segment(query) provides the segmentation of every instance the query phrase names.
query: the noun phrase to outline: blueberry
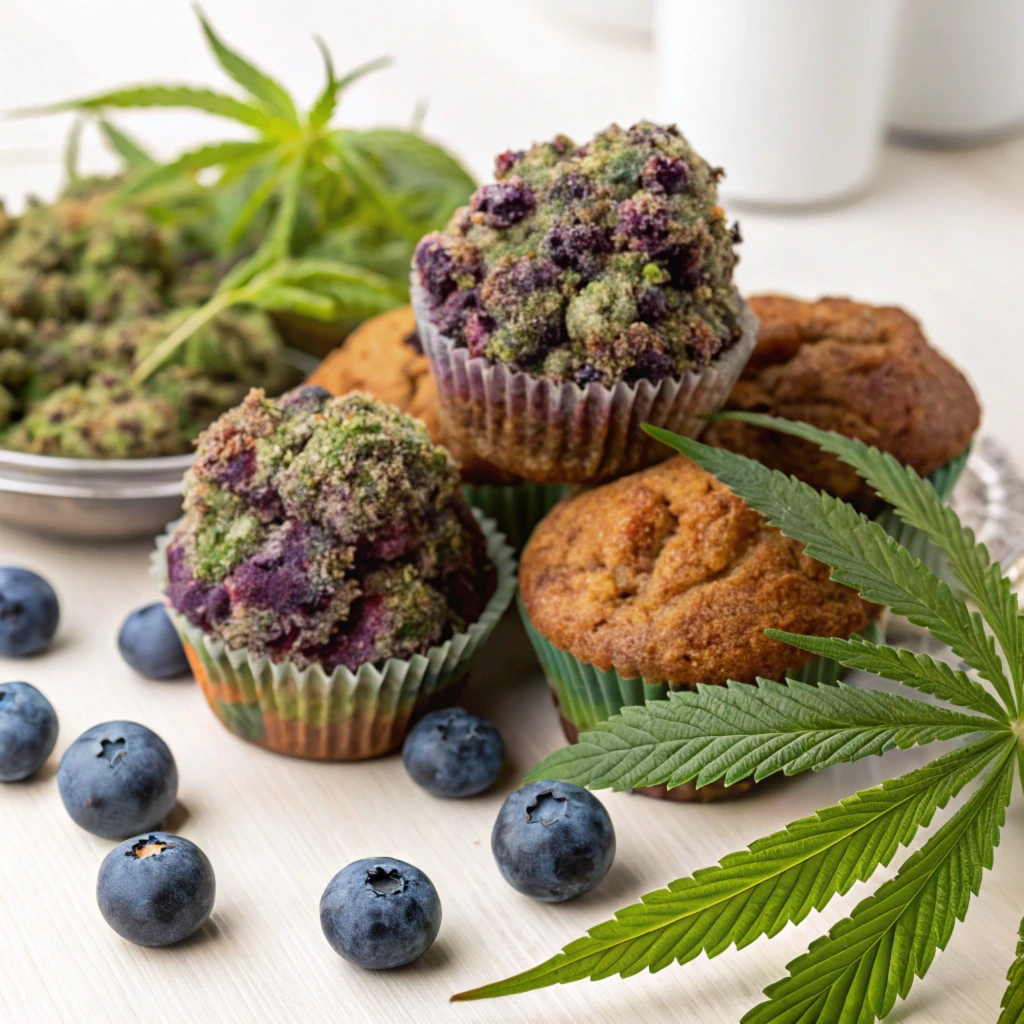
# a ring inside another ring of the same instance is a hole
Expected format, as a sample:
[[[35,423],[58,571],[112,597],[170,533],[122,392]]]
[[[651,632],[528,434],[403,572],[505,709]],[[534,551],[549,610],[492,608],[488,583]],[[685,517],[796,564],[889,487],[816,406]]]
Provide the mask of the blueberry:
[[[516,891],[546,902],[561,902],[590,891],[602,881],[613,862],[615,851],[615,837],[612,823],[605,808],[590,792],[576,785],[555,781],[539,781],[528,784],[510,795],[499,812],[491,837],[492,851],[502,876]]]
[[[45,761],[54,748],[58,733],[58,720],[52,705],[40,691],[26,682],[0,683],[0,782],[20,781],[32,775]]]
[[[429,713],[406,736],[402,752],[403,763],[412,780],[437,797],[467,797],[482,792],[493,784],[501,769],[504,758],[504,743],[497,729],[489,721],[457,707]]]
[[[522,220],[533,211],[536,205],[536,199],[530,187],[518,176],[514,176],[509,179],[481,186],[471,198],[470,205],[471,210],[481,214],[484,223],[490,227],[498,229],[506,229]]]
[[[118,645],[120,653],[129,666],[147,679],[162,680],[180,677],[189,671],[189,664],[179,637],[162,603],[154,602],[130,613],[122,624],[118,637]]]
[[[279,400],[281,409],[299,409],[315,411],[331,400],[333,396],[330,391],[320,385],[301,385],[284,394]]]
[[[59,619],[59,604],[56,594],[48,582],[38,575],[25,569],[0,566],[0,656],[21,657],[37,653],[47,647],[56,631]]]
[[[512,168],[519,161],[525,156],[525,150],[520,150],[516,151],[508,150],[496,156],[495,165],[495,177],[500,178],[504,177]]]
[[[580,222],[556,224],[544,238],[543,246],[550,258],[557,266],[577,271],[587,280],[597,277],[604,265],[606,254],[611,251],[612,243],[607,230],[599,225]]]
[[[638,313],[638,318],[641,322],[652,324],[664,319],[668,313],[668,305],[665,292],[661,287],[651,286],[641,289],[636,297]]]
[[[187,839],[163,832],[151,832],[129,838],[109,853],[101,864],[97,884],[97,899],[101,913],[111,928],[128,941],[144,946],[165,946],[181,941],[194,933],[208,920],[214,904],[216,884],[212,865],[201,849]]]
[[[67,812],[80,827],[103,838],[121,840],[155,828],[164,820],[175,804],[178,780],[176,765],[170,750],[160,737],[144,726],[132,722],[116,721],[95,726],[79,736],[63,755],[57,774],[59,790]]]
[[[583,386],[595,381],[600,381],[603,377],[602,372],[591,364],[588,363],[583,365],[576,373],[576,382]]]
[[[659,154],[652,154],[640,172],[639,179],[642,187],[653,191],[671,194],[683,191],[689,180],[689,169],[684,160]]]
[[[333,877],[323,894],[320,904],[321,925],[328,942],[341,957],[365,969],[387,969],[410,963],[426,952],[438,934],[441,922],[441,904],[433,884],[420,870],[402,861],[384,857],[363,859],[350,864]]]
[[[656,195],[642,195],[635,199],[628,199],[621,202],[618,207],[619,221],[616,232],[626,238],[631,248],[652,255],[656,255],[664,251],[670,235],[671,221],[669,208]]]
[[[435,234],[426,236],[418,244],[414,254],[414,262],[419,272],[422,285],[433,303],[440,304],[456,287],[455,277],[457,272],[457,267],[442,237]]]

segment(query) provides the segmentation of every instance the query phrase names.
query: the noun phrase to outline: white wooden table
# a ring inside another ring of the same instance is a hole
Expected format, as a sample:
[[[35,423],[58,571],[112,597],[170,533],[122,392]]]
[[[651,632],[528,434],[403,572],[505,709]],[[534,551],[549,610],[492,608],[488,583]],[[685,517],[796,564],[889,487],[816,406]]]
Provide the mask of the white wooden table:
[[[448,995],[533,965],[624,904],[796,818],[923,760],[921,752],[895,755],[776,785],[745,801],[712,806],[679,806],[626,795],[603,795],[617,829],[618,855],[600,890],[560,907],[533,903],[504,885],[490,857],[489,834],[497,809],[524,772],[563,741],[543,683],[518,623],[506,620],[475,668],[466,704],[496,721],[506,737],[511,763],[495,792],[465,802],[440,802],[413,787],[396,756],[365,764],[319,765],[274,756],[229,735],[211,715],[193,683],[151,683],[134,676],[115,652],[116,629],[126,612],[153,597],[144,542],[101,548],[64,544],[0,529],[0,561],[39,570],[53,581],[62,601],[63,621],[55,648],[39,659],[0,663],[0,680],[27,679],[49,695],[62,721],[57,750],[37,780],[0,788],[0,1022],[89,1024],[122,1020],[258,1022],[574,1022],[733,1024],[795,955],[869,890],[859,884],[849,896],[776,939],[651,976],[581,983],[495,1002],[447,1005]],[[1024,139],[973,153],[888,152],[882,179],[869,195],[854,205],[793,216],[740,213],[745,239],[739,282],[747,290],[778,289],[805,296],[834,293],[903,304],[922,318],[934,341],[968,369],[986,404],[986,428],[1008,446],[1020,445],[1024,239]],[[625,122],[650,112],[649,56],[533,19],[511,35],[501,21],[507,5],[450,4],[409,7],[383,2],[336,8],[350,23],[332,34],[299,4],[296,23],[281,28],[282,52],[300,60],[311,27],[327,32],[341,67],[384,49],[399,55],[399,87],[361,85],[346,107],[357,122],[394,117],[422,95],[432,98],[430,126],[485,174],[490,153],[565,129],[582,136],[616,118]],[[58,756],[84,728],[115,717],[139,720],[164,736],[180,765],[180,803],[169,825],[203,846],[218,872],[218,899],[212,921],[199,935],[177,948],[148,950],[126,944],[104,925],[93,896],[98,866],[111,844],[80,831],[63,812],[54,777]],[[445,915],[439,939],[420,963],[389,973],[362,972],[337,958],[320,934],[317,901],[330,876],[353,859],[378,854],[408,859],[432,876]],[[1024,810],[1019,801],[1010,813],[994,870],[930,975],[888,1019],[909,1024],[993,1024],[1023,907]],[[55,153],[0,161],[0,193],[56,184]],[[232,2],[211,2],[206,6],[228,37],[266,58],[267,33]],[[9,97],[11,104],[54,99],[80,87],[62,63],[60,84]],[[167,78],[167,49],[146,54],[155,67],[126,73]],[[466,80],[485,70],[492,89],[466,89]],[[34,7],[35,26],[69,27]],[[98,6],[135,17],[139,8],[106,0]],[[495,56],[518,43],[519,64]]]

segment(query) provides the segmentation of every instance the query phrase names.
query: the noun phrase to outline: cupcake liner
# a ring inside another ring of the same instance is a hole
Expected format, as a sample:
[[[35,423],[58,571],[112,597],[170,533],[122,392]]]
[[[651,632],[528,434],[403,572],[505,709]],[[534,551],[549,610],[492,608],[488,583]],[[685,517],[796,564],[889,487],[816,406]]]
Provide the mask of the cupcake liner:
[[[516,484],[463,484],[463,490],[469,504],[493,520],[516,552],[521,552],[534,528],[547,513],[563,498],[572,493],[574,489],[571,485],[549,484],[540,484],[524,481]]]
[[[932,543],[924,532],[903,522],[890,506],[874,518],[891,537],[895,539],[938,576],[945,579],[949,576],[946,557],[943,551]],[[931,483],[938,495],[944,502],[948,501],[957,482],[967,464],[972,446],[968,446],[962,453],[923,478]]]
[[[266,655],[253,655],[245,648],[229,649],[168,605],[167,612],[182,641],[191,666],[210,707],[229,730],[244,739],[280,753],[317,760],[359,760],[386,754],[400,744],[412,720],[426,711],[452,703],[458,698],[471,662],[511,602],[516,588],[516,561],[509,545],[493,521],[476,513],[487,542],[487,552],[498,573],[497,587],[478,621],[426,653],[407,659],[390,658],[382,665],[364,664],[354,672],[342,665],[328,673],[318,663],[301,669],[290,662],[273,663]],[[157,541],[151,565],[162,594],[166,588],[166,551],[175,523]]]
[[[671,454],[667,448],[643,432],[645,422],[696,438],[705,425],[704,417],[722,407],[753,350],[757,333],[757,318],[741,299],[742,335],[738,342],[704,369],[655,383],[643,380],[631,385],[620,381],[610,388],[595,382],[584,386],[537,377],[482,357],[472,357],[434,326],[423,289],[415,272],[412,276],[411,298],[420,337],[437,383],[442,424],[446,437],[503,471],[541,483],[594,483],[613,479],[651,464]]]
[[[517,601],[523,623],[551,688],[563,722],[563,727],[571,742],[576,742],[573,733],[585,732],[618,713],[625,706],[643,706],[647,701],[666,699],[671,688],[668,683],[649,683],[640,677],[625,678],[613,669],[603,670],[580,660],[548,641],[533,625],[520,596]],[[832,659],[817,657],[788,672],[785,677],[814,685],[835,685],[845,669]],[[884,639],[884,630],[878,622],[872,621],[857,635],[878,644]]]

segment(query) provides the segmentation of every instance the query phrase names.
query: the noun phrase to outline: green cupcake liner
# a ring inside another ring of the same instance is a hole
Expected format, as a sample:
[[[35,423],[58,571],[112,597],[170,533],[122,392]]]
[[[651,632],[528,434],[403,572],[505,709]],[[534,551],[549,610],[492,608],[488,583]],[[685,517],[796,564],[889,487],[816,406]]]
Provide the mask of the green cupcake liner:
[[[421,655],[406,659],[391,658],[382,665],[364,664],[354,672],[341,665],[329,674],[318,663],[302,669],[287,661],[276,663],[264,655],[253,655],[246,648],[229,649],[168,605],[167,612],[182,641],[194,673],[212,710],[229,730],[244,739],[284,754],[323,760],[358,760],[385,754],[399,745],[412,719],[427,710],[455,702],[472,661],[508,607],[516,590],[516,559],[494,521],[475,513],[485,536],[488,556],[497,569],[497,587],[477,622]],[[166,551],[175,523],[157,541],[151,567],[162,594],[166,591]]]
[[[946,556],[928,537],[924,532],[903,522],[892,508],[888,507],[875,518],[885,531],[936,574],[943,578],[948,576]],[[968,461],[972,445],[968,446],[962,453],[923,478],[931,484],[942,501],[947,502]]]
[[[470,505],[478,509],[486,516],[493,519],[515,551],[522,551],[536,525],[561,499],[575,491],[574,485],[542,484],[524,481],[515,484],[499,485],[463,484],[463,490]]]
[[[625,706],[643,706],[647,701],[666,699],[671,688],[668,683],[649,683],[641,677],[625,678],[613,669],[603,670],[582,661],[554,645],[539,633],[532,623],[520,597],[517,602],[523,623],[557,702],[561,716],[579,732],[587,731],[616,714]],[[785,674],[790,678],[814,685],[834,685],[846,670],[831,658],[817,657]],[[873,621],[857,635],[877,644],[884,640],[884,630],[878,622]]]

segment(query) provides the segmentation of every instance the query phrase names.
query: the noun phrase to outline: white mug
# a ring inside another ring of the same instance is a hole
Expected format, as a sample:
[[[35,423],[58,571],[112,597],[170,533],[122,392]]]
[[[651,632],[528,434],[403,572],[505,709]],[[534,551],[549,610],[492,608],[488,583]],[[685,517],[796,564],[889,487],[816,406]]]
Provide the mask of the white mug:
[[[905,0],[899,21],[890,123],[899,136],[916,141],[952,144],[982,141],[1024,124],[1024,0]]]
[[[838,200],[863,190],[876,170],[885,131],[888,95],[898,3],[894,0],[660,0],[655,9],[654,35],[659,61],[661,118],[675,122],[706,159],[725,168],[722,195],[729,199],[758,203],[801,205]]]

